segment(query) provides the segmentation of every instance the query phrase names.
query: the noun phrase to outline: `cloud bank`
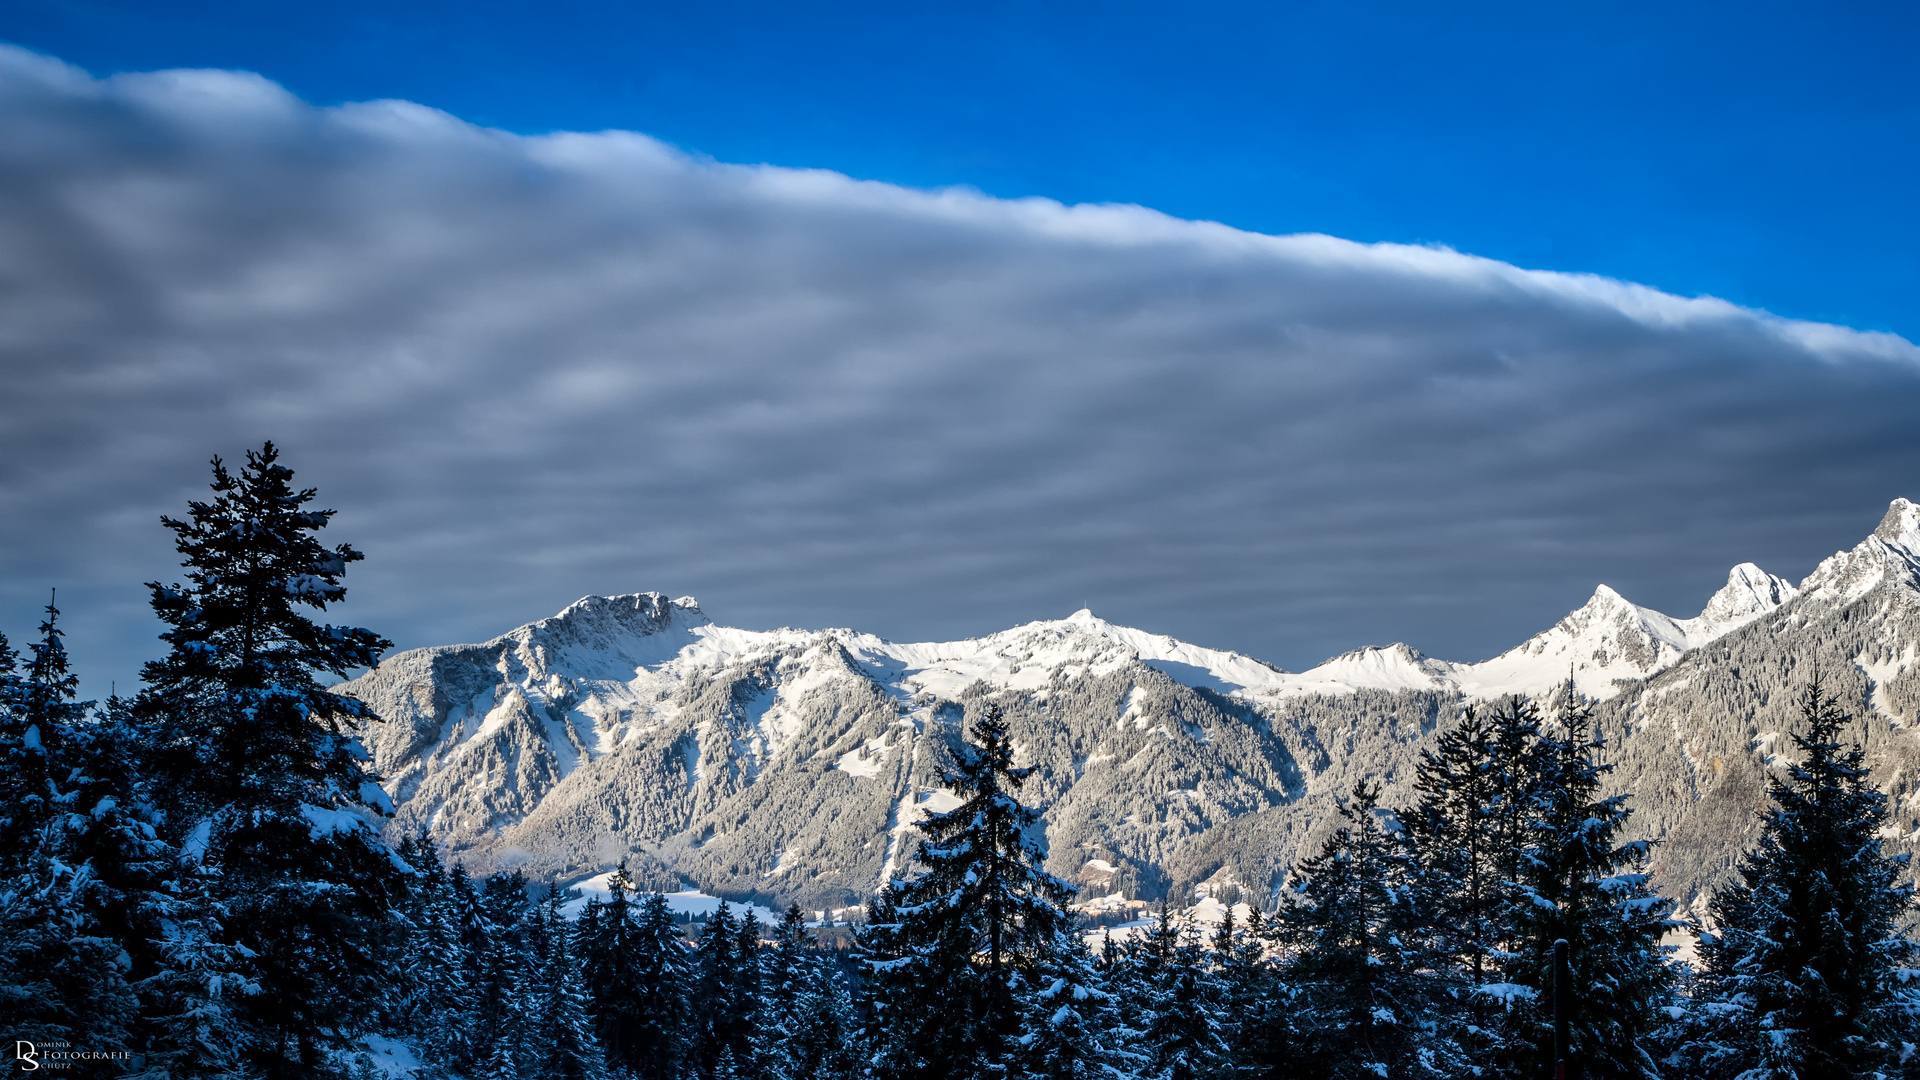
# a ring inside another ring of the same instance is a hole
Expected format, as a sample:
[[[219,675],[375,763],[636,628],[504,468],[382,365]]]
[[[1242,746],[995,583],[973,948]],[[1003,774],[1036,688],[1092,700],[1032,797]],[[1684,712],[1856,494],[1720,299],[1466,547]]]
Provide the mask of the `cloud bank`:
[[[181,70],[98,79],[40,55],[4,48],[0,69],[0,627],[22,638],[47,587],[59,585],[81,665],[125,677],[157,649],[139,581],[177,575],[158,517],[204,490],[206,458],[274,440],[338,515],[331,533],[364,549],[344,614],[411,646],[487,637],[593,591],[695,593],[718,622],[855,626],[902,640],[974,634],[1077,609],[1298,667],[1358,644],[1401,639],[1448,659],[1478,660],[1547,625],[1605,580],[1636,601],[1690,616],[1736,561],[1792,576],[1869,531],[1890,497],[1920,494],[1920,353],[1900,337],[1800,322],[1597,277],[1535,272],[1445,249],[1247,233],[1141,209],[910,190],[824,172],[711,163],[635,133],[507,135],[402,101],[315,109],[253,74]]]

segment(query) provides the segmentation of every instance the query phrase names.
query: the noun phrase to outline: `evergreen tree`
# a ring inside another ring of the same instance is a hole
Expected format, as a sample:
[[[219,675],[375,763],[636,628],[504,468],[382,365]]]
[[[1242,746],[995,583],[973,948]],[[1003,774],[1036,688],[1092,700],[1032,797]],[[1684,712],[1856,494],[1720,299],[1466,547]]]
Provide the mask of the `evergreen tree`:
[[[1515,908],[1516,954],[1508,966],[1509,984],[1533,991],[1516,997],[1506,1019],[1513,1037],[1504,1050],[1508,1067],[1516,1071],[1539,1067],[1553,1056],[1552,991],[1554,942],[1567,939],[1572,987],[1569,1020],[1572,1075],[1597,1080],[1650,1077],[1658,1074],[1649,1049],[1668,1019],[1662,1010],[1672,1002],[1673,976],[1659,939],[1680,925],[1669,917],[1673,903],[1650,892],[1645,865],[1650,851],[1647,842],[1622,840],[1631,815],[1627,795],[1599,796],[1603,776],[1611,767],[1595,760],[1605,744],[1592,732],[1591,705],[1577,697],[1570,683],[1565,686],[1552,724],[1538,741],[1542,777],[1536,795],[1532,842],[1524,850],[1519,870],[1521,901]]]
[[[1292,1069],[1291,996],[1267,954],[1271,930],[1260,908],[1249,905],[1245,926],[1237,925],[1232,905],[1214,936],[1212,958],[1222,1008],[1223,1034],[1228,1043],[1236,1074],[1249,1077],[1284,1075]]]
[[[537,1022],[531,1011],[537,991],[534,982],[533,960],[504,928],[492,926],[478,958],[478,976],[472,994],[472,1009],[467,1018],[467,1040],[490,1071],[497,1062],[506,1062],[518,1069],[530,1058],[529,1038]]]
[[[966,1079],[994,1074],[1020,1023],[1017,993],[1020,972],[1039,966],[1057,949],[1069,924],[1072,887],[1042,869],[1044,855],[1026,836],[1038,816],[1011,794],[1032,770],[1015,767],[1006,723],[997,707],[990,707],[971,730],[976,746],[962,753],[957,772],[947,774],[944,783],[964,800],[955,810],[930,816],[918,825],[925,836],[915,855],[924,872],[899,888],[889,929],[899,954],[884,985],[895,996],[881,1066],[885,1076]]]
[[[565,896],[553,885],[539,914],[541,951],[539,976],[535,986],[536,1019],[527,1046],[530,1061],[539,1062],[539,1075],[548,1080],[603,1080],[607,1075],[606,1060],[596,1038],[584,986],[584,977],[574,951],[562,912]]]
[[[259,1030],[242,1021],[241,1004],[262,992],[252,962],[224,925],[232,916],[223,896],[223,882],[211,869],[195,864],[172,882],[175,894],[163,909],[160,964],[138,984],[143,1016],[151,1030],[146,1045],[145,1068],[136,1074],[142,1080],[175,1080],[180,1077],[207,1080],[255,1080],[261,1073],[251,1062],[261,1053]]]
[[[1110,996],[1109,1026],[1118,1069],[1127,1076],[1147,1075],[1152,1056],[1151,1033],[1157,1021],[1159,1004],[1180,960],[1181,921],[1173,916],[1170,900],[1163,898],[1157,918],[1152,921],[1141,936],[1117,943],[1108,932],[1095,965]]]
[[[1180,962],[1166,969],[1163,982],[1152,1000],[1152,1015],[1145,1034],[1150,1056],[1145,1075],[1155,1080],[1191,1080],[1218,1075],[1231,1059],[1218,1017],[1219,1004],[1212,983],[1198,965]]]
[[[366,1019],[392,973],[375,946],[404,885],[402,869],[371,826],[386,799],[362,765],[366,753],[352,736],[353,726],[376,719],[363,703],[325,691],[314,676],[372,666],[389,643],[367,630],[316,625],[300,609],[322,610],[345,596],[339,578],[360,553],[345,545],[326,550],[310,534],[325,526],[332,512],[308,510],[314,491],[296,490],[270,442],[236,475],[215,458],[212,502],[190,502],[187,520],[164,518],[188,569],[186,586],[150,583],[153,609],[168,626],[169,656],[148,664],[135,711],[143,725],[153,789],[166,795],[168,838],[180,844],[187,861],[219,874],[228,918],[194,924],[217,927],[249,960],[262,991],[235,1001],[239,1022],[253,1032],[254,1066],[270,1078],[321,1075]]]
[[[78,677],[68,672],[61,631],[57,629],[57,610],[50,601],[40,627],[41,640],[32,646],[27,673],[17,675],[18,658],[0,637],[0,873],[17,873],[32,863],[50,844],[47,827],[62,810],[57,771],[68,735],[84,715],[89,703],[74,702]]]
[[[908,948],[898,910],[901,882],[889,880],[869,899],[865,924],[855,927],[853,957],[859,977],[857,1007],[861,1046],[867,1054],[863,1069],[869,1076],[888,1077],[911,1075],[923,1065],[922,1059],[910,1041],[900,1034],[909,1017],[901,1006],[912,998],[915,963],[906,953]]]
[[[1484,710],[1469,705],[1456,726],[1440,734],[1431,748],[1423,750],[1415,781],[1419,804],[1401,817],[1417,854],[1422,906],[1433,925],[1430,938],[1436,970],[1455,975],[1467,990],[1498,980],[1500,959],[1505,949],[1507,915],[1512,906],[1517,834],[1503,827],[1502,810],[1530,802],[1531,770],[1509,767],[1495,751],[1495,729]],[[1532,756],[1530,744],[1522,743],[1518,753],[1523,762]],[[1502,711],[1511,718],[1516,711],[1511,700]]]
[[[774,1044],[774,1037],[765,1028],[766,1010],[764,1002],[766,970],[761,948],[760,921],[750,905],[743,905],[742,917],[738,925],[735,952],[735,1033],[733,1043],[740,1070],[752,1080],[783,1080],[779,1050]]]
[[[749,1010],[743,969],[750,958],[742,955],[740,925],[735,923],[730,904],[722,902],[706,923],[694,961],[698,973],[692,1009],[693,1022],[698,1028],[695,1048],[696,1060],[702,1075],[712,1075],[724,1050],[737,1065],[743,1060],[750,1036],[748,1024]]]
[[[1238,1075],[1253,1080],[1274,1080],[1295,1075],[1295,997],[1293,984],[1281,978],[1276,964],[1268,955],[1277,937],[1277,928],[1256,908],[1251,911],[1236,954],[1226,972],[1228,991],[1239,1005],[1232,1049]]]
[[[663,895],[649,895],[638,906],[627,900],[632,881],[623,862],[609,880],[609,900],[605,905],[590,903],[575,928],[574,939],[591,1004],[596,1036],[611,1068],[645,1080],[675,1080],[688,1053],[685,1025],[691,970],[673,915]]]
[[[393,1030],[408,1037],[427,1059],[449,1069],[463,1068],[483,1054],[475,1043],[479,957],[470,955],[457,918],[452,877],[445,869],[425,829],[403,840],[398,852],[419,875],[406,900],[407,931],[402,945],[404,977],[395,991]]]
[[[1363,784],[1339,810],[1338,825],[1317,854],[1300,863],[1277,918],[1280,939],[1295,951],[1287,972],[1299,995],[1295,1065],[1302,1077],[1419,1076],[1436,1058],[1433,1046],[1422,1056],[1426,995],[1419,972],[1419,954],[1405,938],[1419,922],[1412,907],[1413,860],[1402,835],[1385,827],[1375,812],[1378,790]]]
[[[760,1071],[766,1080],[795,1080],[813,1073],[796,1073],[796,1065],[803,1055],[802,1034],[807,1026],[815,973],[820,966],[809,952],[815,937],[807,931],[800,908],[794,903],[786,911],[775,934],[775,947],[763,964],[758,1027],[767,1049]]]
[[[101,719],[87,715],[93,703],[75,701],[78,679],[69,670],[55,605],[49,601],[24,673],[16,674],[16,658],[0,638],[0,814],[0,1015],[8,1015],[18,1038],[43,1042],[55,1040],[113,1050],[126,1050],[138,1005],[125,974],[132,963],[122,943],[136,942],[135,925],[146,925],[154,905],[144,897],[154,866],[164,864],[164,846],[156,844],[124,762],[114,760],[126,736],[115,712]]]
[[[858,1075],[864,1063],[852,997],[840,972],[834,964],[817,961],[811,967],[807,984],[798,1005],[796,1022],[787,1045],[787,1075],[793,1080],[845,1080]]]
[[[1033,971],[1022,999],[1022,1027],[1007,1075],[1036,1080],[1105,1080],[1118,1074],[1121,1057],[1114,1043],[1112,998],[1083,941],[1073,936],[1051,951]]]
[[[1901,932],[1913,906],[1911,888],[1901,882],[1906,857],[1885,854],[1879,835],[1888,822],[1887,798],[1869,783],[1863,747],[1842,737],[1852,719],[1816,674],[1798,700],[1804,730],[1791,733],[1803,759],[1769,781],[1771,807],[1763,814],[1760,840],[1741,862],[1736,879],[1721,889],[1709,904],[1715,932],[1701,935],[1706,1030],[1686,1051],[1706,1075],[1739,1076],[1744,1080],[1806,1080],[1871,1076],[1897,1061],[1900,1041],[1913,1039],[1911,1018],[1919,1002],[1899,971],[1916,948]]]

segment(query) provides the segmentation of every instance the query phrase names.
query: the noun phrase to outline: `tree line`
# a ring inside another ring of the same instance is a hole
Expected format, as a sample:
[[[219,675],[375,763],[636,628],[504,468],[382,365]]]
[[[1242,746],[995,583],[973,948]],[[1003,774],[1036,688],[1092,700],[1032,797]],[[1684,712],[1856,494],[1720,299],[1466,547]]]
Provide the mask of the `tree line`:
[[[1207,929],[1169,909],[1121,938],[1075,927],[1072,887],[1044,870],[1038,815],[1017,798],[1025,779],[998,710],[980,709],[948,783],[961,805],[926,819],[908,871],[876,893],[848,951],[820,948],[795,907],[773,928],[726,905],[694,935],[684,934],[662,895],[637,895],[621,866],[602,901],[445,864],[424,833],[391,847],[381,836],[389,805],[353,732],[378,717],[318,681],[372,665],[391,644],[366,629],[318,624],[359,552],[315,538],[330,520],[267,444],[235,472],[214,459],[214,497],[165,522],[183,559],[184,583],[147,586],[168,647],[131,699],[79,702],[53,603],[23,654],[0,640],[0,1029],[21,1063],[148,1078],[368,1078],[383,1075],[372,1051],[404,1045],[424,1076],[572,1080],[917,1080],[1528,1077],[1553,1075],[1552,946],[1566,940],[1571,979],[1567,1076],[1767,1079],[1920,1076],[1907,867],[1881,847],[1889,815],[1841,703],[1814,678],[1799,696],[1798,760],[1774,772],[1758,840],[1710,902],[1707,928],[1691,926],[1653,886],[1649,843],[1632,839],[1630,797],[1601,795],[1607,747],[1569,684],[1542,705],[1521,696],[1470,708],[1422,754],[1412,805],[1387,808],[1365,784],[1347,798],[1330,833],[1266,901]],[[1697,957],[1676,960],[1679,940],[1697,940]]]

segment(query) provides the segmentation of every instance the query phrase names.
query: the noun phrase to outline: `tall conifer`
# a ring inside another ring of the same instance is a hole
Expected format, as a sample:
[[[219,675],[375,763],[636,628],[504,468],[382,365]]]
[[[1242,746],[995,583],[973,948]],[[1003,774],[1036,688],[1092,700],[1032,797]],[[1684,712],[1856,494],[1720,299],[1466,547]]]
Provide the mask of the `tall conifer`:
[[[1672,1003],[1673,974],[1659,940],[1681,924],[1669,918],[1674,904],[1651,891],[1646,866],[1649,844],[1624,838],[1631,813],[1626,795],[1600,796],[1602,777],[1612,768],[1598,759],[1605,744],[1593,731],[1591,705],[1565,684],[1552,721],[1537,742],[1541,779],[1535,797],[1531,842],[1524,847],[1518,871],[1521,901],[1515,906],[1515,955],[1507,966],[1509,984],[1533,991],[1516,997],[1506,1019],[1513,1036],[1503,1055],[1509,1069],[1545,1068],[1553,1049],[1553,943],[1568,940],[1571,984],[1569,1025],[1574,1075],[1585,1080],[1624,1080],[1658,1075],[1650,1049],[1668,1019],[1664,1009]]]
[[[1410,1076],[1426,1057],[1418,1053],[1423,1041],[1427,988],[1419,973],[1420,957],[1409,936],[1416,923],[1412,888],[1413,860],[1400,832],[1386,828],[1375,811],[1378,789],[1362,784],[1339,810],[1338,823],[1317,854],[1300,863],[1275,920],[1281,941],[1294,951],[1286,974],[1299,993],[1297,1066],[1304,1077]]]
[[[1701,937],[1705,1031],[1687,1051],[1705,1074],[1741,1077],[1745,1080],[1806,1080],[1874,1076],[1903,1056],[1900,1043],[1913,1040],[1913,1017],[1920,1002],[1901,970],[1917,948],[1902,930],[1914,907],[1912,888],[1902,881],[1907,859],[1884,852],[1880,835],[1888,820],[1887,798],[1870,784],[1863,747],[1844,736],[1852,718],[1816,674],[1798,699],[1802,730],[1790,733],[1802,759],[1769,782],[1771,806],[1763,816],[1760,840],[1742,860],[1736,879],[1717,892],[1709,906],[1715,930]]]
[[[340,578],[360,553],[343,544],[327,550],[313,536],[333,513],[308,509],[315,492],[296,489],[269,442],[236,474],[214,459],[214,500],[190,503],[186,520],[165,519],[188,571],[186,585],[148,585],[171,652],[143,669],[145,684],[134,709],[144,725],[155,790],[167,795],[168,833],[191,862],[219,873],[228,914],[219,931],[247,954],[263,991],[235,1002],[242,1023],[256,1032],[254,1066],[269,1078],[318,1076],[330,1069],[334,1053],[351,1045],[347,1033],[364,1023],[390,974],[376,946],[378,925],[390,916],[405,873],[369,823],[387,801],[361,763],[367,756],[352,734],[355,725],[376,719],[364,703],[323,690],[315,675],[345,673],[374,664],[390,643],[365,629],[318,625],[304,611],[323,611],[346,594]]]
[[[893,921],[878,932],[889,936],[899,956],[875,971],[884,977],[871,983],[894,996],[882,1070],[886,1076],[962,1080],[993,1075],[1020,1023],[1017,995],[1021,971],[1034,968],[1057,948],[1071,921],[1067,906],[1075,889],[1042,869],[1044,855],[1026,834],[1039,817],[1012,794],[1032,770],[1015,767],[1006,723],[997,706],[988,708],[971,730],[974,746],[963,749],[957,771],[947,774],[945,784],[963,800],[954,810],[929,816],[918,825],[924,836],[915,856],[925,872],[900,886],[891,901]]]

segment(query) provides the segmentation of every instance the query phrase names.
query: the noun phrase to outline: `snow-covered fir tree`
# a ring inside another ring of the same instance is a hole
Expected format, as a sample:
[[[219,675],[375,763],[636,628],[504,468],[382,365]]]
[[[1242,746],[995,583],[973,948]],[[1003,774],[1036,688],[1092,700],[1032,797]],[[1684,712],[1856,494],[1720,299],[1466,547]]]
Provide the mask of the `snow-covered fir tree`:
[[[963,800],[954,810],[929,816],[918,825],[924,837],[915,854],[923,873],[899,885],[888,904],[890,921],[874,928],[896,956],[873,963],[867,984],[874,995],[886,994],[889,1019],[877,1033],[884,1039],[875,1068],[880,1077],[968,1079],[998,1074],[1007,1048],[1019,1033],[1021,973],[1039,966],[1058,946],[1072,919],[1067,907],[1075,889],[1043,869],[1044,854],[1027,835],[1039,816],[1012,794],[1031,771],[1015,767],[1006,722],[997,707],[989,707],[972,728],[973,747],[963,748],[957,770],[946,775],[945,785]]]
[[[1294,1064],[1301,1077],[1335,1077],[1444,1075],[1453,1055],[1428,1020],[1431,987],[1413,938],[1423,921],[1414,905],[1415,859],[1402,832],[1386,823],[1376,811],[1378,789],[1362,784],[1339,810],[1338,824],[1317,853],[1298,865],[1275,918],[1278,937],[1291,951],[1285,975],[1296,991]]]
[[[538,943],[537,974],[531,986],[532,1010],[525,1047],[528,1062],[547,1080],[606,1080],[606,1058],[599,1045],[589,1011],[584,976],[574,950],[570,928],[561,912],[566,898],[556,886],[551,888],[537,915]]]
[[[1259,908],[1250,906],[1244,926],[1237,923],[1234,906],[1229,906],[1213,937],[1211,960],[1222,1006],[1223,1033],[1238,1071],[1251,1075],[1261,1072],[1261,1063],[1276,1062],[1285,1052],[1287,1026],[1277,1007],[1285,996],[1267,954],[1268,923]]]
[[[743,909],[740,921],[735,921],[730,904],[723,902],[705,925],[695,957],[696,976],[694,993],[689,1012],[695,1031],[693,1046],[694,1061],[702,1076],[714,1073],[724,1050],[735,1069],[751,1074],[755,1069],[754,1026],[757,1013],[756,986],[758,979],[757,933],[751,927],[754,917],[750,909]]]
[[[376,944],[409,874],[371,826],[387,799],[361,764],[367,755],[350,733],[352,726],[375,718],[362,702],[323,690],[315,675],[370,667],[390,644],[369,630],[315,624],[302,610],[322,611],[345,596],[339,579],[360,554],[345,544],[327,550],[313,536],[333,513],[306,508],[315,492],[291,487],[292,475],[269,442],[236,474],[214,459],[214,500],[191,502],[186,520],[165,519],[188,571],[186,586],[150,583],[152,607],[166,625],[170,654],[145,666],[135,712],[144,729],[152,790],[164,796],[165,836],[180,846],[185,863],[218,873],[227,916],[218,931],[244,950],[262,991],[233,1001],[239,1023],[250,1032],[254,1067],[272,1078],[324,1075],[351,1044],[347,1034],[367,1022],[392,973]]]
[[[126,1045],[139,1005],[125,975],[129,962],[122,945],[152,911],[140,898],[142,882],[164,850],[154,842],[145,817],[137,812],[135,788],[125,770],[123,724],[88,715],[92,703],[75,701],[78,678],[69,670],[55,605],[50,601],[23,672],[16,673],[17,659],[0,638],[0,1015],[8,1015],[19,1038],[119,1047]]]
[[[1123,1056],[1115,1040],[1116,1019],[1111,995],[1084,942],[1069,934],[1028,973],[1020,1002],[1022,1014],[1021,1029],[1008,1063],[1007,1077],[1040,1080],[1107,1080],[1122,1075]]]
[[[1571,983],[1569,1018],[1571,1075],[1593,1080],[1654,1077],[1658,1072],[1652,1053],[1657,1035],[1671,1023],[1666,1009],[1674,1004],[1674,976],[1660,939],[1683,925],[1670,917],[1674,904],[1649,889],[1647,842],[1624,839],[1631,813],[1627,795],[1600,796],[1603,775],[1611,768],[1598,759],[1606,744],[1593,731],[1591,706],[1565,685],[1551,721],[1537,741],[1539,775],[1530,843],[1522,849],[1518,870],[1520,901],[1514,908],[1513,955],[1506,965],[1507,1010],[1501,1025],[1509,1036],[1493,1055],[1508,1071],[1544,1068],[1553,1052],[1553,951],[1556,940],[1567,940]]]
[[[1433,929],[1429,940],[1436,972],[1459,980],[1461,1001],[1478,1000],[1472,989],[1498,980],[1511,909],[1515,900],[1518,854],[1503,811],[1531,805],[1535,771],[1510,765],[1496,750],[1496,728],[1489,715],[1496,710],[1468,706],[1456,725],[1440,734],[1432,747],[1422,751],[1415,782],[1418,804],[1399,815],[1417,854],[1419,902]],[[1511,700],[1497,711],[1507,720],[1506,727],[1533,726]],[[1517,746],[1521,767],[1532,758],[1530,742]]]
[[[264,991],[245,949],[225,927],[232,914],[224,898],[223,880],[211,869],[194,863],[175,879],[162,916],[157,968],[138,983],[143,1015],[149,1030],[144,1046],[144,1067],[135,1074],[143,1080],[251,1080],[263,1074],[258,1062],[261,1031],[243,1021],[240,1005]]]
[[[853,999],[846,980],[837,963],[824,957],[816,957],[799,1008],[798,1024],[786,1046],[791,1080],[812,1077],[822,1080],[845,1080],[859,1075],[864,1063]]]
[[[462,933],[452,876],[444,867],[425,830],[403,840],[397,852],[414,867],[418,875],[405,903],[407,927],[401,948],[404,957],[401,978],[391,991],[394,1031],[408,1038],[427,1059],[455,1068],[474,1061],[481,1051],[474,1043],[478,958],[469,954],[467,938]]]
[[[1230,1049],[1222,1031],[1217,986],[1198,964],[1182,963],[1168,967],[1151,1000],[1150,1017],[1146,1031],[1147,1061],[1143,1075],[1154,1080],[1193,1080],[1213,1076],[1230,1067]]]
[[[609,900],[604,904],[590,901],[574,929],[574,941],[590,1001],[596,1035],[611,1068],[645,1080],[674,1080],[691,1058],[687,1014],[693,972],[665,897],[649,894],[637,904],[628,899],[632,883],[624,862],[609,880]]]
[[[1884,852],[1881,836],[1888,819],[1887,797],[1869,783],[1864,750],[1845,735],[1853,719],[1815,673],[1797,700],[1803,728],[1790,734],[1802,758],[1771,779],[1760,839],[1741,861],[1736,878],[1716,893],[1709,905],[1713,931],[1701,935],[1702,974],[1693,1037],[1676,1057],[1701,1076],[1738,1077],[1742,1080],[1804,1080],[1892,1075],[1901,1064],[1918,1065],[1911,1050],[1920,1001],[1905,965],[1917,947],[1903,932],[1913,909],[1912,888],[1903,882],[1906,857]]]

